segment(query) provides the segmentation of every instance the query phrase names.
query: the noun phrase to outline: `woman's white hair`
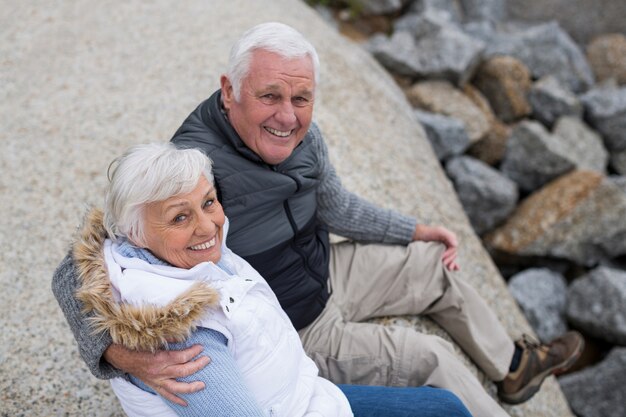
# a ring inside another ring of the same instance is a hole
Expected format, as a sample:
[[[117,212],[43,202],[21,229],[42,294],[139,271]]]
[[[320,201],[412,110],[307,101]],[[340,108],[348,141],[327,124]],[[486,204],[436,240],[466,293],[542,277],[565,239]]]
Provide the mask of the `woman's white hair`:
[[[303,35],[288,25],[276,22],[270,22],[257,25],[246,31],[238,41],[231,48],[226,76],[232,84],[235,100],[240,101],[240,90],[243,79],[248,75],[252,54],[256,50],[263,50],[275,53],[287,59],[299,58],[307,56],[311,59],[314,69],[314,76],[316,87],[319,80],[319,58],[315,49],[311,43],[305,39]]]
[[[210,159],[198,149],[178,149],[171,142],[139,145],[132,147],[110,164],[108,172],[110,182],[105,196],[104,225],[109,237],[114,240],[123,237],[142,247],[145,243],[143,211],[147,204],[166,200],[171,197],[193,191],[203,174],[209,183],[213,184],[212,164]]]

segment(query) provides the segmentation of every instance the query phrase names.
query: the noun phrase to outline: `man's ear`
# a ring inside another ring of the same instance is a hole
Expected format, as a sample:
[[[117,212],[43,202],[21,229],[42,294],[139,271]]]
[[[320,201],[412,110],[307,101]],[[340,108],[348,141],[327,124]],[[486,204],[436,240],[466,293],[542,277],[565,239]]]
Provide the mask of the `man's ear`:
[[[223,105],[226,110],[230,110],[231,104],[234,100],[234,95],[233,88],[232,84],[226,75],[223,75],[220,77],[221,91]]]

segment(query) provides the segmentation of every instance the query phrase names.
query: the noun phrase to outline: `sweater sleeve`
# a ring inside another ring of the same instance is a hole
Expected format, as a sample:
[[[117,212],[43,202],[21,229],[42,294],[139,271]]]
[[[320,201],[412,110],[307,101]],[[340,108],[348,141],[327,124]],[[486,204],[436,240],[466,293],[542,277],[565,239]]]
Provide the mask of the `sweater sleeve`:
[[[224,417],[230,416],[253,417],[261,417],[265,415],[259,406],[245,383],[238,367],[227,347],[227,340],[225,336],[214,330],[200,327],[184,342],[170,345],[168,349],[184,349],[198,343],[204,347],[203,354],[210,357],[211,361],[205,368],[190,376],[177,379],[183,382],[201,381],[205,383],[205,389],[194,393],[179,395],[189,403],[186,407],[164,400],[180,417],[203,417],[207,416]],[[131,381],[144,390],[155,394],[152,390],[139,380],[131,376]]]
[[[319,130],[316,125],[312,124],[311,131],[321,167],[320,184],[317,192],[318,218],[328,227],[330,232],[361,242],[373,242],[397,244],[408,244],[412,239],[417,220],[393,210],[381,208],[345,189],[329,159],[327,147]]]
[[[78,273],[72,256],[69,252],[57,268],[52,279],[52,290],[64,314],[70,328],[78,345],[80,355],[93,375],[101,379],[110,379],[116,377],[123,377],[124,373],[114,367],[104,360],[103,353],[113,343],[108,333],[93,334],[88,322],[89,315],[84,314],[82,310],[82,303],[76,299],[75,293],[78,287]]]

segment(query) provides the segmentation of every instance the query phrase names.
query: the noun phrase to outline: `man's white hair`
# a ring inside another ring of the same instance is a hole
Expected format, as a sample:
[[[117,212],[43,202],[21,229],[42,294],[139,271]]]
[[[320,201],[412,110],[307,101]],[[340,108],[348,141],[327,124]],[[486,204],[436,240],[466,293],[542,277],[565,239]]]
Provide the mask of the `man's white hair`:
[[[145,206],[150,203],[166,200],[171,197],[193,191],[197,185],[202,174],[210,184],[213,184],[212,164],[210,159],[198,149],[178,149],[170,142],[139,145],[130,148],[121,156],[115,159],[111,164],[108,171],[110,183],[105,196],[104,225],[109,237],[114,240],[123,237],[140,246],[145,246],[144,224],[143,219]]]
[[[303,35],[288,25],[276,22],[269,22],[257,25],[246,31],[238,41],[231,48],[226,76],[232,84],[235,100],[239,101],[242,80],[248,75],[252,54],[256,50],[263,50],[275,53],[287,59],[301,58],[307,56],[312,60],[316,87],[319,79],[319,58],[315,49],[311,43],[305,39]]]

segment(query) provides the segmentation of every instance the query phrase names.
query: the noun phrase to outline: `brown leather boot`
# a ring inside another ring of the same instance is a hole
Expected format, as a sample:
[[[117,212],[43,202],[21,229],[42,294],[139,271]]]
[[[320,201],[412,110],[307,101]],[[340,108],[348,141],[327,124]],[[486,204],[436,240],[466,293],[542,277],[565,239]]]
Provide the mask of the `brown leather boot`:
[[[570,331],[546,344],[540,344],[526,335],[514,343],[523,350],[519,365],[515,371],[508,374],[503,381],[497,383],[498,397],[504,402],[511,404],[523,403],[532,397],[539,389],[545,378],[557,372],[562,372],[574,364],[584,349],[584,340],[580,333],[574,331]]]

